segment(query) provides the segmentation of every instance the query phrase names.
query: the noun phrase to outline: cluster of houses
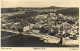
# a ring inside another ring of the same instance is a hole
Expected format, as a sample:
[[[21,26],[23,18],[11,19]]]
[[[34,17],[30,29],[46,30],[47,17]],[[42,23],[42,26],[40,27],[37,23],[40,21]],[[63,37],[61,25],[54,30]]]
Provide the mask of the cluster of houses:
[[[63,32],[60,34],[66,34],[67,33],[71,34],[72,35],[76,35],[77,34],[78,36],[79,32],[79,24],[78,26],[79,23],[77,18],[76,22],[75,19],[75,18],[70,17],[70,20],[69,18],[68,20],[69,17],[65,16],[61,14],[56,15],[56,13],[48,13],[50,14],[46,14],[38,15],[34,17],[33,17],[36,21],[36,23],[34,24],[30,23],[28,24],[24,23],[25,25],[26,26],[21,26],[23,25],[19,22],[13,23],[15,22],[8,22],[4,24],[2,22],[1,27],[3,29],[11,30],[18,31],[18,28],[20,28],[24,31],[23,32],[27,33],[25,32],[31,32],[36,34],[37,32],[37,34],[42,33],[46,34],[47,33],[54,36],[57,34],[59,34],[61,33],[59,32]],[[18,14],[22,14],[25,12],[16,12],[12,13],[9,13],[5,14],[7,13],[3,14],[5,13],[2,14],[3,16],[1,17],[5,18],[3,17],[5,15],[12,16]],[[72,24],[68,21],[75,21],[75,23],[73,24]],[[27,20],[25,21],[26,22],[27,22]],[[26,19],[26,18],[25,17],[25,19]],[[24,21],[23,19],[22,20]],[[3,20],[3,22],[4,22],[4,21]],[[6,21],[5,20],[5,22],[6,22]],[[23,22],[22,21],[22,23],[23,23]]]

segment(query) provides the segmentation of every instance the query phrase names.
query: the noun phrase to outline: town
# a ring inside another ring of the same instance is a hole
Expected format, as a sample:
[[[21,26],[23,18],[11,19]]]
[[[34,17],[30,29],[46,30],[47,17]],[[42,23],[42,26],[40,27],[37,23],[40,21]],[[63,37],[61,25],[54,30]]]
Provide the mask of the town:
[[[63,10],[70,9],[68,8],[58,8],[56,9],[55,7],[52,7],[48,8],[47,9],[45,8],[41,9],[43,8],[31,8],[33,9],[28,8],[30,9],[26,8],[28,9],[24,8],[26,9],[20,8],[16,8],[9,10],[11,9],[6,9],[10,11],[8,12],[7,10],[8,14],[7,12],[6,14],[4,10],[1,14],[1,30],[4,31],[8,31],[17,32],[17,33],[22,35],[22,34],[26,36],[27,35],[33,36],[35,37],[39,37],[41,41],[42,39],[44,43],[49,43],[54,44],[54,43],[62,45],[75,46],[80,44],[78,44],[79,42],[79,16],[75,16],[77,17],[71,15],[67,15],[66,13],[66,15],[61,13],[58,13],[58,11]],[[9,37],[12,37],[12,35],[9,35]],[[2,39],[4,39],[3,36]],[[67,11],[68,13],[68,10]]]

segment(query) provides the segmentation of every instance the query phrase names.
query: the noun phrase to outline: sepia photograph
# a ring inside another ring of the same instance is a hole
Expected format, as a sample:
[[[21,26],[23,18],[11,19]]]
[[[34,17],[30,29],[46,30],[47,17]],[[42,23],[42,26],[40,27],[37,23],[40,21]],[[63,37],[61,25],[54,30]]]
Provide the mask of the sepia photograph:
[[[78,0],[1,0],[1,47],[79,47],[79,5]]]

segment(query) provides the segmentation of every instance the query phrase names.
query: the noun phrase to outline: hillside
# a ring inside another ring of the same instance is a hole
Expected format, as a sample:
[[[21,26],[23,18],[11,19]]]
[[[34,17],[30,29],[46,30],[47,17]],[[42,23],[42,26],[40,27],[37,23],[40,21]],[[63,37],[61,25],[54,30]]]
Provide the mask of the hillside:
[[[65,9],[59,10],[56,12],[62,14],[66,15],[75,16],[79,16],[79,8],[69,8]]]
[[[21,10],[23,11],[28,10],[28,11],[31,10],[52,10],[56,9],[54,10],[63,9],[66,7],[58,7],[52,6],[50,7],[23,7],[11,8],[1,8],[1,13],[8,13],[17,12]]]

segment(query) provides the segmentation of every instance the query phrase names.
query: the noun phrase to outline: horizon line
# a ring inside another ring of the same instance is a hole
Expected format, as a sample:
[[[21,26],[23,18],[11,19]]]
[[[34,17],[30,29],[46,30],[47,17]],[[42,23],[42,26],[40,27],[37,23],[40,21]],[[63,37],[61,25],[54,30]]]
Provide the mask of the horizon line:
[[[52,7],[61,7],[61,6],[47,6],[45,7],[0,7],[3,8],[41,8]],[[62,6],[62,7],[66,8],[80,8],[78,6],[76,7],[66,7]]]

